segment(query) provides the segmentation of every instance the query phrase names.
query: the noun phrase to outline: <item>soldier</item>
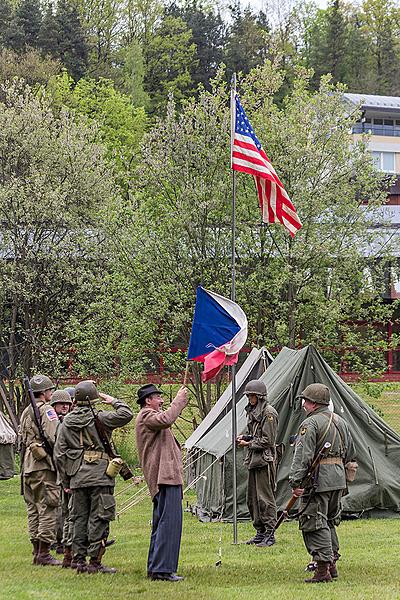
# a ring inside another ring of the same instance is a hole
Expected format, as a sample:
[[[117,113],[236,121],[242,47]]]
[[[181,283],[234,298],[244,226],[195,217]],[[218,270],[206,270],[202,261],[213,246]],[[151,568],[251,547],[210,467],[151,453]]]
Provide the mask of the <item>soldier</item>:
[[[148,558],[148,576],[153,580],[161,580],[175,582],[184,579],[176,574],[178,564],[182,526],[182,496],[183,474],[182,457],[180,447],[171,430],[172,425],[188,403],[188,391],[186,387],[180,388],[170,407],[166,411],[162,411],[162,391],[152,384],[146,384],[138,390],[138,402],[141,408],[136,420],[136,438],[140,462],[153,502],[152,530]]]
[[[106,473],[110,457],[106,452],[102,430],[110,441],[113,429],[126,425],[133,417],[133,413],[127,404],[106,394],[98,392],[93,381],[83,381],[75,387],[75,409],[66,416],[59,428],[55,449],[55,458],[64,490],[68,493],[72,493],[71,508],[71,516],[73,523],[73,538],[72,542],[73,556],[78,572],[98,573],[116,573],[115,569],[104,566],[101,561],[106,549],[109,532],[109,522],[115,518],[115,500],[113,496],[115,479]],[[94,412],[91,402],[100,397],[104,403],[112,406],[114,410]],[[86,556],[90,556],[90,563],[86,564]]]
[[[57,554],[64,554],[64,558],[62,564],[63,569],[71,567],[72,557],[71,548],[72,544],[71,533],[71,525],[69,509],[70,494],[66,493],[61,485],[60,487],[60,504],[58,508],[57,519],[57,531],[56,535],[57,543],[56,550]],[[64,418],[72,409],[72,401],[70,393],[66,390],[56,390],[52,395],[50,403],[56,411],[60,424]]]
[[[259,547],[272,546],[275,542],[275,536],[271,534],[276,524],[277,514],[275,495],[276,487],[276,439],[278,423],[278,412],[267,402],[267,390],[265,384],[258,380],[252,380],[247,383],[245,390],[249,402],[245,409],[247,413],[247,428],[245,434],[237,437],[238,446],[246,448],[246,453],[244,462],[248,469],[247,504],[257,534],[245,543],[249,544],[255,544]]]
[[[316,562],[317,567],[313,577],[305,580],[306,583],[329,582],[338,576],[336,562],[339,557],[339,543],[335,527],[340,522],[341,498],[346,487],[345,464],[355,459],[355,451],[353,442],[345,420],[329,410],[330,394],[329,389],[324,385],[315,383],[306,387],[300,397],[304,402],[303,407],[308,415],[299,428],[293,461],[290,472],[289,481],[295,496],[302,497],[299,512],[299,524],[307,550]],[[326,442],[330,443],[329,453],[321,460],[315,488],[305,489],[301,488],[301,482],[313,460]]]
[[[33,409],[30,404],[22,413],[20,426],[21,436],[24,452],[22,474],[23,472],[23,495],[27,506],[29,534],[33,548],[33,564],[44,565],[60,565],[61,563],[53,558],[50,553],[50,548],[56,537],[56,527],[57,511],[60,495],[60,490],[57,484],[57,474],[52,458],[46,453],[34,416]],[[39,412],[43,431],[49,445],[53,448],[55,439],[58,422],[57,414],[49,403],[54,387],[52,382],[46,375],[36,375],[29,380]]]

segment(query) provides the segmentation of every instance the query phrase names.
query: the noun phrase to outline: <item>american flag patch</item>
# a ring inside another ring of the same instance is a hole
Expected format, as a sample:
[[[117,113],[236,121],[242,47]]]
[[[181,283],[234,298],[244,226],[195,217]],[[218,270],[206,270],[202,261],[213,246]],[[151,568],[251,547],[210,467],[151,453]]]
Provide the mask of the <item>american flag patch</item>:
[[[56,413],[54,409],[51,408],[51,409],[46,410],[46,415],[49,421],[57,420],[58,418]]]

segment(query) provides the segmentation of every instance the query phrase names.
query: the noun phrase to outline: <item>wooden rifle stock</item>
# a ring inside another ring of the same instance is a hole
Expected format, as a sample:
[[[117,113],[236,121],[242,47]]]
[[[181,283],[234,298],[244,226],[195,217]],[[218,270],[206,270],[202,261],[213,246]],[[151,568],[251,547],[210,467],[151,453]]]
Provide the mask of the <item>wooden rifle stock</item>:
[[[24,376],[23,380],[26,391],[27,389],[28,396],[33,412],[34,420],[39,432],[39,435],[44,449],[52,460],[53,454],[53,449],[45,435],[42,425],[40,413],[30,384],[29,378],[26,376]]]

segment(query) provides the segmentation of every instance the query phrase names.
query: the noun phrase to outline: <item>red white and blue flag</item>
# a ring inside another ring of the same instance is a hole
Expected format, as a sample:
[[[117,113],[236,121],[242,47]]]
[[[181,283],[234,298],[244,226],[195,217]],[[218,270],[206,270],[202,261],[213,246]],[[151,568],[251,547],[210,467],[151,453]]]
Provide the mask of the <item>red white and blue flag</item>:
[[[246,315],[239,305],[231,300],[203,288],[200,285],[197,289],[195,310],[189,346],[187,359],[199,362],[204,362],[204,370],[202,376],[203,381],[208,381],[217,375],[224,365],[231,365],[236,363],[238,359],[238,353],[246,342],[248,325]]]
[[[231,161],[232,169],[250,174],[254,176],[259,199],[263,222],[272,223],[279,222],[287,228],[293,238],[302,225],[295,208],[262,147],[248,119],[237,95],[235,95],[235,103],[232,109],[232,148]]]

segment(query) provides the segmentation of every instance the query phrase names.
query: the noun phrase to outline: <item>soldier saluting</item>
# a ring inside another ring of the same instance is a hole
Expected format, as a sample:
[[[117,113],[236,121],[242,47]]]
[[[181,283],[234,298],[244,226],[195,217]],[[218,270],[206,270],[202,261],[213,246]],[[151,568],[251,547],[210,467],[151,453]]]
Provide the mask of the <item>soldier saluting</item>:
[[[73,522],[72,548],[74,561],[77,565],[77,571],[93,573],[101,572],[114,573],[115,569],[104,566],[101,561],[106,549],[109,532],[109,522],[115,518],[115,500],[113,496],[115,481],[114,477],[107,473],[111,456],[107,453],[112,431],[127,424],[133,417],[133,413],[127,404],[106,394],[98,392],[93,381],[82,381],[75,388],[75,408],[64,419],[59,427],[54,455],[64,490],[72,494],[71,509],[71,518]],[[112,411],[94,411],[91,402],[99,398],[105,403],[112,406]],[[85,562],[88,555],[90,559],[89,565]]]
[[[355,450],[352,438],[347,425],[343,418],[329,410],[330,396],[329,389],[324,384],[315,383],[306,387],[300,396],[304,403],[303,408],[309,416],[303,421],[298,432],[293,461],[288,479],[294,496],[301,497],[301,503],[299,511],[299,524],[307,550],[316,562],[317,567],[313,577],[305,580],[306,583],[328,582],[337,577],[336,561],[339,557],[339,543],[335,527],[340,522],[341,498],[347,486],[346,481],[345,465],[355,460]],[[326,442],[330,443],[329,453],[320,460],[317,478],[312,487],[304,489],[300,487],[302,481],[315,457],[321,450]]]

